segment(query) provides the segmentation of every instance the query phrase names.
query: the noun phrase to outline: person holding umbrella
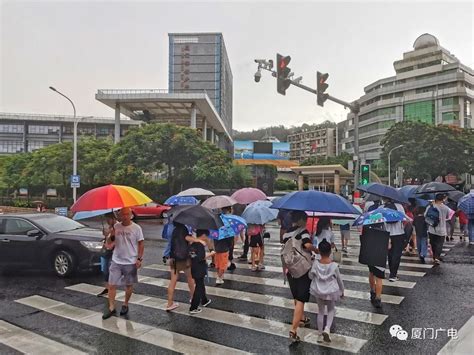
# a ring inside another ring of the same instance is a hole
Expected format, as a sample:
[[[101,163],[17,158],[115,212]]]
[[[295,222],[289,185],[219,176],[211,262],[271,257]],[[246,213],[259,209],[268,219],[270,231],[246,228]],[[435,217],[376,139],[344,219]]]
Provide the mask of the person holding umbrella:
[[[444,240],[447,236],[447,220],[450,220],[450,214],[455,212],[444,204],[444,202],[448,196],[444,193],[436,193],[434,202],[427,208],[425,215],[425,219],[428,225],[428,233],[433,255],[433,260],[435,265],[440,265],[440,258],[442,251]]]

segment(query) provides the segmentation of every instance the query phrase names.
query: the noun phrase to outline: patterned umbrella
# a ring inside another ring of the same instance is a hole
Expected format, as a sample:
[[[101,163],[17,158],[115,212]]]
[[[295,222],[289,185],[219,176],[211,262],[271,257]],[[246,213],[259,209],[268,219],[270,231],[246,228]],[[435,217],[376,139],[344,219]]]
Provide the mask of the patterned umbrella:
[[[471,189],[471,192],[459,200],[458,205],[458,209],[459,209],[465,213],[469,219],[474,219],[474,191],[473,193]]]
[[[189,205],[195,205],[199,204],[199,202],[195,197],[189,196],[180,196],[174,195],[170,197],[163,203],[166,205],[172,206]]]
[[[142,205],[153,201],[150,198],[138,190],[132,187],[119,185],[107,185],[90,190],[83,195],[75,202],[70,210],[74,212],[103,210],[108,209],[108,210]]]
[[[219,240],[227,238],[234,237],[240,234],[243,229],[247,228],[247,224],[245,220],[241,217],[235,215],[229,214],[221,214],[220,216],[222,221],[224,225],[217,230],[210,230],[210,238]]]
[[[358,218],[354,221],[353,226],[367,225],[372,224],[387,222],[410,221],[410,218],[404,213],[397,210],[392,210],[394,209],[380,207],[372,211],[364,213]]]

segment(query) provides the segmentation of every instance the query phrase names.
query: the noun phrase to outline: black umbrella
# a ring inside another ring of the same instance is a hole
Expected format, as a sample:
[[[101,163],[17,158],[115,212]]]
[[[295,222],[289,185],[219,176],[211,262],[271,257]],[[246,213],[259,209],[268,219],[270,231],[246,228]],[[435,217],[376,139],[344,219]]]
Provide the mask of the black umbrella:
[[[448,193],[448,199],[449,199],[457,203],[458,203],[461,198],[465,196],[466,195],[462,192],[457,190],[456,191],[452,191]]]
[[[169,211],[169,214],[173,222],[177,222],[186,225],[190,226],[196,229],[211,229],[216,230],[223,226],[223,223],[219,215],[212,212],[204,207],[200,205],[195,205],[189,206],[178,206]]]
[[[402,203],[406,203],[409,201],[405,197],[394,188],[390,186],[378,183],[370,183],[372,184],[362,185],[357,187],[357,189],[373,195],[386,198],[398,202]]]
[[[447,193],[451,191],[455,191],[456,189],[450,185],[440,182],[430,182],[420,186],[415,192],[416,194],[420,194],[441,193]]]

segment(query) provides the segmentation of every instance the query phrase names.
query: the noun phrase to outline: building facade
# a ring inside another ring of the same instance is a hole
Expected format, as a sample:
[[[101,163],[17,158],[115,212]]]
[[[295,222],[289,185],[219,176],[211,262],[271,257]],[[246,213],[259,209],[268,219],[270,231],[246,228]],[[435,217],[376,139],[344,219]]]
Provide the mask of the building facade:
[[[337,128],[315,128],[306,129],[301,132],[288,135],[288,142],[290,145],[290,159],[301,162],[312,157],[331,157],[336,155]]]
[[[14,113],[0,113],[0,155],[26,152],[30,152],[57,143],[73,140],[73,131],[74,119],[72,116]],[[78,137],[114,138],[114,118],[108,118],[78,117],[79,121],[78,126]],[[139,126],[140,122],[129,120],[122,120],[120,126],[120,133],[122,137],[130,127]]]
[[[169,33],[169,93],[187,92],[192,93],[199,93],[206,92],[226,127],[227,131],[232,132],[233,115],[232,117],[233,97],[232,87],[233,79],[229,61],[222,33]]]
[[[404,121],[416,121],[435,125],[444,124],[467,128],[474,128],[471,110],[471,105],[474,100],[474,74],[472,69],[464,65],[452,54],[440,45],[436,37],[429,34],[423,34],[414,41],[413,50],[403,54],[403,59],[394,62],[395,76],[378,80],[364,88],[365,94],[357,100],[360,104],[359,123],[359,155],[361,159],[370,162],[378,161],[381,157],[382,147],[380,143],[388,129],[397,122]],[[343,135],[340,139],[342,150],[354,154],[354,114],[348,115]]]

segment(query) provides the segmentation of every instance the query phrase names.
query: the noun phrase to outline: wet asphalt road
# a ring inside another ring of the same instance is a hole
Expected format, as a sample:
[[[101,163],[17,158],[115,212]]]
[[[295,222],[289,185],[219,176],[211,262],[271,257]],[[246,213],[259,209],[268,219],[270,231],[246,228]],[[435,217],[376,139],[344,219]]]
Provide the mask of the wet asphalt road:
[[[384,304],[382,311],[375,310],[367,300],[347,297],[339,303],[339,307],[360,311],[384,314],[389,317],[380,325],[342,318],[335,318],[334,332],[348,337],[368,340],[359,351],[364,354],[435,354],[449,341],[445,333],[440,332],[438,339],[411,340],[411,328],[460,329],[474,313],[472,298],[474,294],[474,265],[444,263],[439,267],[431,269],[421,269],[409,266],[400,269],[427,272],[424,277],[402,276],[400,280],[417,282],[413,289],[393,287],[387,282],[383,293],[405,297],[401,304]],[[105,300],[94,296],[65,289],[65,287],[82,283],[102,286],[102,276],[90,273],[82,273],[67,279],[59,279],[44,271],[18,271],[3,273],[0,277],[0,319],[53,340],[88,353],[111,354],[161,354],[174,352],[164,348],[73,321],[17,303],[16,300],[33,295],[39,295],[82,308],[102,312]],[[264,354],[307,354],[311,353],[336,354],[344,352],[304,342],[290,347],[285,337],[247,329],[237,324],[228,324],[190,317],[186,314],[171,313],[138,305],[131,305],[128,319],[156,328],[163,329],[249,352]],[[292,311],[286,308],[225,297],[211,296],[212,302],[210,308],[234,314],[239,314],[286,323],[290,322]],[[145,266],[153,264],[162,265],[161,258],[164,242],[161,238],[161,226],[157,220],[139,221],[146,237]],[[288,288],[235,281],[227,281],[219,288],[292,299]],[[257,274],[251,272],[245,263],[240,262],[234,275],[258,277],[269,279],[281,279],[281,273],[273,271],[263,271]],[[166,288],[140,282],[134,290],[138,294],[162,298],[166,298]],[[394,323],[401,326],[410,333],[407,342],[390,337],[389,330]],[[169,279],[169,272],[144,268],[139,274],[160,279]],[[368,291],[368,285],[361,282],[345,281],[345,288],[357,291]],[[176,290],[175,299],[185,307],[190,295],[184,290]],[[13,348],[2,344],[0,331],[0,354],[18,354]],[[366,271],[344,270],[342,274],[366,276]],[[270,256],[266,265],[279,265],[278,256]],[[271,229],[272,237],[269,244],[276,247],[277,229]],[[314,314],[310,314],[312,323],[310,328],[315,329],[316,320]],[[100,226],[99,222],[89,222],[90,226]],[[214,287],[215,281],[212,277],[209,285]]]

